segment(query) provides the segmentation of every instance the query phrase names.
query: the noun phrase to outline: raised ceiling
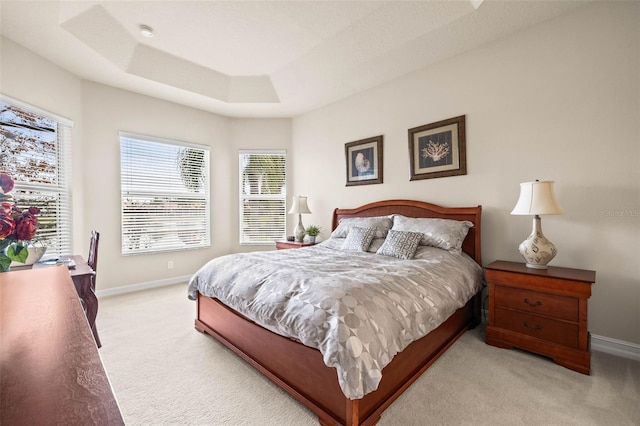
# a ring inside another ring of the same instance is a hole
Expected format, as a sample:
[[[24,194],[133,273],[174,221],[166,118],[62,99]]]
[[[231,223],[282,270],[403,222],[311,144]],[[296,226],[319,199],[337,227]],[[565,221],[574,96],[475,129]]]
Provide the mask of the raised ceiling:
[[[346,97],[580,7],[586,1],[468,0],[424,1],[128,1],[1,1],[0,28],[2,34],[81,78],[233,117],[291,117]],[[153,27],[154,36],[148,39],[140,33],[140,24]]]

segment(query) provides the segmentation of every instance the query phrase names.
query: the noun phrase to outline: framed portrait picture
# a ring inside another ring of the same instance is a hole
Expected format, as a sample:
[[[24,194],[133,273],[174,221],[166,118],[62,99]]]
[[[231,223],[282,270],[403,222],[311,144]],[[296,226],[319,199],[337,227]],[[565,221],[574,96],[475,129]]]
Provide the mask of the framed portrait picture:
[[[410,163],[410,180],[416,180],[461,175],[466,175],[465,123],[465,115],[413,128],[408,130]]]
[[[346,186],[348,186],[383,183],[383,135],[378,136],[348,143],[345,144],[346,167]]]

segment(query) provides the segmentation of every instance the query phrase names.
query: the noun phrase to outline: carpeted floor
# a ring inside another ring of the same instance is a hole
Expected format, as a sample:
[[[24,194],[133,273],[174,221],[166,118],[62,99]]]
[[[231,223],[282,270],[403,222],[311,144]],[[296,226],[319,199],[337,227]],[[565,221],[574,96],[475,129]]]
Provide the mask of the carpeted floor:
[[[317,418],[308,410],[230,351],[209,337],[196,331],[193,326],[196,304],[186,298],[186,285],[175,285],[135,293],[101,298],[97,324],[103,346],[100,353],[127,425],[318,425]],[[592,375],[586,376],[556,365],[547,359],[521,351],[498,349],[485,344],[482,326],[466,333],[396,401],[383,414],[379,426],[419,425],[640,425],[640,363],[599,352],[592,353]]]

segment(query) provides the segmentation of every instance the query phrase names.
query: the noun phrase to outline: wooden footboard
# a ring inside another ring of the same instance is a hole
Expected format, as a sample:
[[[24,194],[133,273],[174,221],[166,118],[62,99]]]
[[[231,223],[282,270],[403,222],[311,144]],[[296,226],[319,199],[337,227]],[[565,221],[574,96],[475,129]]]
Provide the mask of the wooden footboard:
[[[358,400],[350,400],[344,396],[339,386],[335,369],[325,365],[319,351],[264,329],[214,299],[198,294],[198,310],[195,328],[214,337],[241,357],[311,410],[317,414],[321,425],[342,425],[351,426],[376,424],[384,410],[469,328],[475,326],[479,318],[479,294],[436,329],[395,356],[391,363],[383,369],[381,382],[377,390]]]

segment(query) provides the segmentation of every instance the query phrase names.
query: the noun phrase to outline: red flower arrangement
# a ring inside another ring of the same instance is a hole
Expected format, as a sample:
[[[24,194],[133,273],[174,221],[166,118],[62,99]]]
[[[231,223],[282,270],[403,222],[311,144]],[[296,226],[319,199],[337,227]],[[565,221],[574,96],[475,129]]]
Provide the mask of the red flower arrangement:
[[[33,206],[21,211],[15,204],[12,197],[9,193],[14,188],[14,181],[10,176],[4,173],[0,173],[0,272],[7,271],[12,261],[24,262],[28,255],[27,245],[34,238],[39,225],[36,215],[40,213],[40,209]]]

